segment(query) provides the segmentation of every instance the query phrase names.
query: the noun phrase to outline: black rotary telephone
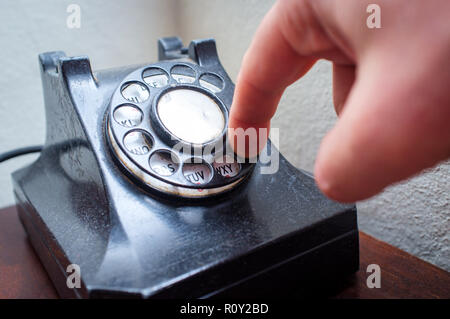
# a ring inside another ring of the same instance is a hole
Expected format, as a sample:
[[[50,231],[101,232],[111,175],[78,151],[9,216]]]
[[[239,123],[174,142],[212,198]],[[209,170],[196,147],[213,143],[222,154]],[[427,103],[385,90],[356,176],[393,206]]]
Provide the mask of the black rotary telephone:
[[[39,55],[41,68],[47,125],[46,143],[39,158],[31,165],[13,173],[14,190],[20,217],[32,244],[61,296],[83,298],[128,297],[146,298],[234,296],[239,297],[274,296],[296,293],[307,296],[311,287],[328,278],[342,278],[356,271],[359,264],[356,207],[333,202],[322,195],[309,174],[293,167],[279,154],[279,169],[269,174],[260,173],[267,163],[254,163],[238,158],[227,144],[226,133],[234,86],[218,58],[215,41],[211,39],[193,41],[185,49],[178,37],[159,39],[159,61],[152,64],[111,69],[93,73],[88,57],[67,57],[61,52],[50,52]],[[79,286],[69,285],[73,269],[79,269]],[[267,147],[273,155],[278,153],[269,140]]]

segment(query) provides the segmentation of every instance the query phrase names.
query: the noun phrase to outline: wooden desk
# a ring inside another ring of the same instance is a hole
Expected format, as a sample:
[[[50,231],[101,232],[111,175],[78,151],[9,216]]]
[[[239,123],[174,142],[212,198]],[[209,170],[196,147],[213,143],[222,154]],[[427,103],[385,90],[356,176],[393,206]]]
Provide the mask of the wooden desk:
[[[450,273],[436,267],[396,248],[360,232],[360,270],[354,275],[339,284],[332,295],[336,298],[450,298]],[[57,294],[50,280],[27,239],[26,234],[18,218],[15,207],[0,209],[0,298],[58,298]],[[366,271],[368,264],[378,264],[381,269],[381,288],[375,288],[369,289],[366,284],[367,276]]]

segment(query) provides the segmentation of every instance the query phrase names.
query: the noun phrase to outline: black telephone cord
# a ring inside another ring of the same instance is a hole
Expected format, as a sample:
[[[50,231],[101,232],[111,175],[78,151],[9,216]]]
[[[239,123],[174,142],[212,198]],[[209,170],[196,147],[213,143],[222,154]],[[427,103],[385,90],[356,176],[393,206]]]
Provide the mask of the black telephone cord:
[[[41,152],[43,146],[41,145],[37,145],[35,146],[31,146],[20,148],[5,152],[1,154],[0,155],[0,163],[12,158],[19,156],[28,154],[32,153]]]

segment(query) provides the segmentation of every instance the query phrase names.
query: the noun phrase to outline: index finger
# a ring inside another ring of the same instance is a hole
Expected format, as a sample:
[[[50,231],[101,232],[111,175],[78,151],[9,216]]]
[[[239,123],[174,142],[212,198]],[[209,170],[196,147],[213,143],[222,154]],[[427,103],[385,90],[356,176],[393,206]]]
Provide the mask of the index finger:
[[[257,31],[252,42],[243,59],[237,82],[230,115],[229,127],[232,129],[253,127],[257,129],[269,128],[270,119],[274,114],[282,94],[286,87],[292,83],[309,70],[317,59],[313,57],[300,54],[296,48],[294,42],[303,41],[302,36],[306,37],[311,31],[308,26],[312,18],[300,19],[293,23],[292,13],[288,10],[298,10],[288,6],[289,2],[277,2],[265,17]],[[230,133],[230,142],[235,147],[235,136]],[[266,140],[259,142],[260,146],[256,149],[260,151],[265,144]],[[251,157],[257,154],[241,154],[237,153],[242,156]]]

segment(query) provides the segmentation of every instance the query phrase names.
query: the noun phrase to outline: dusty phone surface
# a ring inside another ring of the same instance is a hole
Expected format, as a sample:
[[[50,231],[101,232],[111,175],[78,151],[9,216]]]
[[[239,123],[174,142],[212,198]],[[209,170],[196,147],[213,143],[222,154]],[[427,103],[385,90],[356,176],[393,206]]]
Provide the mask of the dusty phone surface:
[[[186,49],[177,37],[159,39],[159,62],[94,72],[87,57],[67,57],[61,52],[43,53],[40,58],[47,126],[46,143],[40,156],[33,164],[13,173],[14,190],[20,218],[37,253],[61,297],[82,298],[132,297],[141,298],[172,298],[228,296],[238,297],[277,296],[295,293],[307,297],[311,286],[326,278],[342,278],[355,272],[359,265],[358,234],[355,206],[336,203],[322,196],[310,175],[293,167],[279,154],[279,168],[270,174],[262,174],[261,170],[266,164],[239,161],[227,144],[225,134],[234,90],[234,86],[219,60],[214,39],[192,41]],[[81,279],[79,288],[68,285],[73,265],[79,267]],[[269,141],[267,146],[276,151]]]

